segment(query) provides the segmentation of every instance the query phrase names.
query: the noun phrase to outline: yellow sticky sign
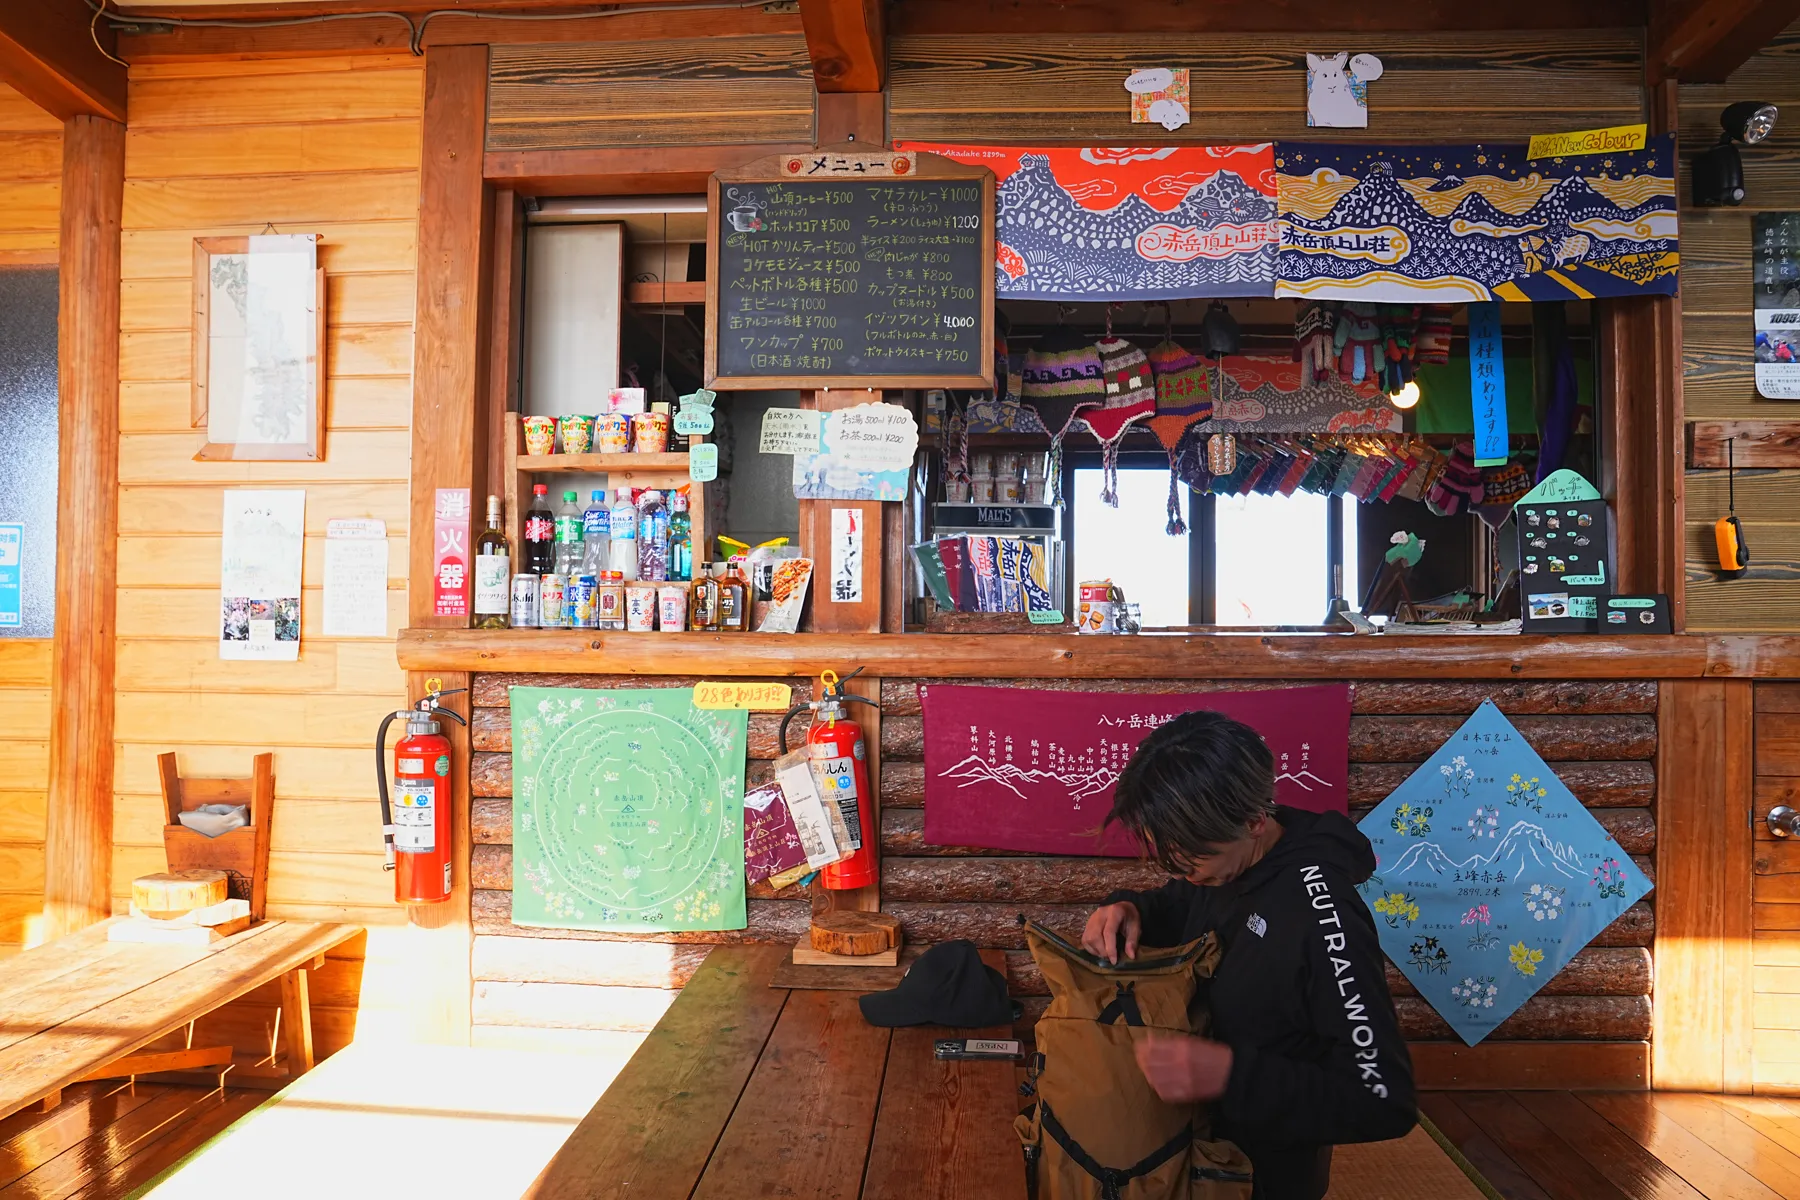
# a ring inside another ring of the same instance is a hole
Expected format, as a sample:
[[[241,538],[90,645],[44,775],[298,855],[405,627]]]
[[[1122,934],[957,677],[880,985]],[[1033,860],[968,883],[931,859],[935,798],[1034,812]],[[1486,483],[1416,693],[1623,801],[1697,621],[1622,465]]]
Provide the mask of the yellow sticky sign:
[[[719,682],[700,682],[694,686],[693,703],[696,708],[707,710],[787,711],[792,705],[792,690],[790,685],[780,683],[723,681]]]
[[[1532,136],[1528,151],[1528,159],[1581,156],[1601,153],[1637,151],[1645,148],[1647,141],[1647,125],[1641,123],[1608,128]]]

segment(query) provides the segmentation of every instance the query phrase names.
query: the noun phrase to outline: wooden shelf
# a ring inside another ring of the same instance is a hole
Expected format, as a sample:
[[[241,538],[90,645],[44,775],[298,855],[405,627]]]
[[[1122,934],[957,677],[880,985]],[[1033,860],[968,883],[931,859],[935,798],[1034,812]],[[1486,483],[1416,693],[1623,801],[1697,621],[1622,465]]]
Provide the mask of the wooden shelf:
[[[702,281],[658,283],[633,282],[626,285],[626,298],[628,303],[634,306],[687,305],[704,304],[706,299],[706,283]]]
[[[688,470],[688,455],[684,453],[645,454],[631,453],[619,454],[590,453],[586,454],[518,455],[517,470],[529,473],[661,473],[677,472],[685,475]]]

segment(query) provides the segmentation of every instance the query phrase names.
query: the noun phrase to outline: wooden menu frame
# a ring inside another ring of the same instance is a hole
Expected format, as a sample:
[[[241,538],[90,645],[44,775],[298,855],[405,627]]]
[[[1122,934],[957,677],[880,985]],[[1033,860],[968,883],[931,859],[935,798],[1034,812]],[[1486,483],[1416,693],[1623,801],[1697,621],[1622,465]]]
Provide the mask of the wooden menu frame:
[[[195,461],[323,461],[326,426],[326,385],[327,287],[324,267],[315,270],[315,369],[310,403],[312,411],[305,424],[310,433],[308,441],[291,443],[205,442],[194,456]],[[210,412],[209,392],[210,338],[210,260],[217,255],[249,253],[251,241],[249,236],[195,237],[193,249],[193,317],[191,371],[191,427],[205,430]]]
[[[708,388],[730,389],[941,388],[990,389],[994,387],[994,310],[995,178],[991,169],[961,163],[937,154],[872,150],[854,144],[773,155],[710,175],[707,187],[707,258],[704,377]],[[905,172],[879,176],[898,182],[945,179],[979,180],[982,186],[981,271],[978,317],[980,324],[979,372],[959,375],[927,374],[889,375],[718,375],[719,271],[719,236],[721,184],[867,180],[870,176],[835,176],[811,180],[797,172],[797,165],[822,156],[858,160],[905,161]]]

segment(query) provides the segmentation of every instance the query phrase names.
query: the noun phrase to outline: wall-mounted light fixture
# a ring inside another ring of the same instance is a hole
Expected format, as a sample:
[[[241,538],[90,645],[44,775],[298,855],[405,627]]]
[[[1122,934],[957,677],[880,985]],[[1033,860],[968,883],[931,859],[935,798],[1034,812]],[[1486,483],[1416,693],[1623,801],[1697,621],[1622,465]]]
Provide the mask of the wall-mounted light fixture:
[[[1738,206],[1746,197],[1742,162],[1736,143],[1753,145],[1763,141],[1773,130],[1778,113],[1777,106],[1759,101],[1743,101],[1729,105],[1721,115],[1722,136],[1716,145],[1694,157],[1692,164],[1693,205],[1701,207]]]
[[[1416,381],[1409,380],[1396,392],[1389,395],[1390,402],[1396,409],[1407,410],[1414,408],[1418,403],[1421,396],[1420,388]]]

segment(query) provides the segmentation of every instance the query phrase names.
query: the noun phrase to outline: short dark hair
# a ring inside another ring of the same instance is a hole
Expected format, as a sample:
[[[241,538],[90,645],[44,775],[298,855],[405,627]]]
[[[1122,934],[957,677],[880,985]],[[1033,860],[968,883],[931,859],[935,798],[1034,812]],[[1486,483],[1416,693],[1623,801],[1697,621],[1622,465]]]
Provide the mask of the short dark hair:
[[[1241,839],[1252,821],[1273,811],[1274,765],[1271,750],[1255,730],[1218,712],[1196,711],[1182,714],[1156,729],[1139,745],[1119,779],[1107,824],[1117,821],[1171,874],[1185,874],[1191,861],[1210,852],[1214,844]]]

